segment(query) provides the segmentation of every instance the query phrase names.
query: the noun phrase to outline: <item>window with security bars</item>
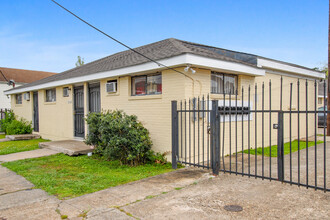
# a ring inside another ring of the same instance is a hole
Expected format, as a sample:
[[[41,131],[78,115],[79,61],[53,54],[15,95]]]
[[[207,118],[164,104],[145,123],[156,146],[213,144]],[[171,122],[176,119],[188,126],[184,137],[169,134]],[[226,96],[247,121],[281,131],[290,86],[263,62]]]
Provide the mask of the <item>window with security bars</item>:
[[[56,100],[56,89],[54,88],[55,89],[50,89],[46,90],[46,102],[55,102]]]
[[[238,79],[237,75],[228,74],[216,72],[212,72],[211,75],[211,93],[214,94],[236,94],[236,92],[238,85]]]

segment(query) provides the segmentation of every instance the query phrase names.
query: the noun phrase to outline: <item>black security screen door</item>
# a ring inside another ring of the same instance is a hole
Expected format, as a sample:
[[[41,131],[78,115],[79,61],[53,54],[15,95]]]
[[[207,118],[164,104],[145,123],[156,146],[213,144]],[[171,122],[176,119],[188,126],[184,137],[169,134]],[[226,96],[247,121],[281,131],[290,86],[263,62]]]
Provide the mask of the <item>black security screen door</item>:
[[[90,84],[89,87],[89,111],[92,112],[100,112],[101,108],[100,103],[100,84],[98,83],[94,83],[96,84]]]
[[[38,102],[38,92],[33,92],[33,122],[34,130],[35,132],[39,132],[39,119]]]
[[[75,87],[74,90],[74,133],[75,137],[84,137],[85,133],[84,122],[84,95],[83,86],[79,86],[81,87]]]

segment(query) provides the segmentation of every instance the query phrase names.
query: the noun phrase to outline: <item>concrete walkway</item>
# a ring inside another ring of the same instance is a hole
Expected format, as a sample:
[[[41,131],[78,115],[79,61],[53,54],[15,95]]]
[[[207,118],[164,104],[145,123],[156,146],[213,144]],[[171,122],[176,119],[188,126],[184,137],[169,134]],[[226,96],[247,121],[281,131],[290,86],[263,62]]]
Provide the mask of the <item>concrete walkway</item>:
[[[0,162],[7,162],[19,160],[25,159],[43,157],[52,155],[60,153],[58,152],[53,150],[47,149],[36,149],[38,150],[34,150],[21,152],[10,154],[4,155],[0,155]]]
[[[69,219],[83,219],[83,217],[89,217],[86,219],[133,219],[119,207],[148,199],[151,199],[158,195],[186,187],[196,182],[208,179],[210,176],[206,170],[193,169],[193,168],[184,169],[148,178],[123,185],[107,189],[72,199],[62,201],[53,196],[51,196],[42,190],[38,189],[33,189],[33,185],[22,177],[4,167],[0,166],[0,219],[4,218],[9,220],[12,219],[61,219],[61,216],[68,216]]]

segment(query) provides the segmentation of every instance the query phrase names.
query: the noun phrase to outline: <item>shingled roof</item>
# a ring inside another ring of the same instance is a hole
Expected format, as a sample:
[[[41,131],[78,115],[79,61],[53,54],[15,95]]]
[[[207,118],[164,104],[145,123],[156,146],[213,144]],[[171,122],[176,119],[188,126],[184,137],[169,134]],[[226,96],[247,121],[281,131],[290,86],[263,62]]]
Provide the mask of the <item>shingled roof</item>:
[[[251,54],[233,51],[195,43],[180,40],[171,38],[160,41],[135,48],[135,50],[154,60],[160,60],[188,53],[202,56],[204,57],[227,61],[248,65],[253,67],[257,67],[257,62],[258,56]],[[126,50],[83,65],[63,72],[22,86],[19,88],[26,88],[39,85],[46,83],[89,75],[136,65],[146,63],[151,61],[144,57],[130,50]],[[16,89],[12,89],[8,91],[15,90]]]
[[[4,75],[0,74],[0,81],[8,82],[6,81],[8,80],[13,80],[17,83],[30,83],[56,74],[56,73],[40,71],[29,70],[0,67],[0,70],[3,74]],[[5,78],[6,76],[6,80]]]

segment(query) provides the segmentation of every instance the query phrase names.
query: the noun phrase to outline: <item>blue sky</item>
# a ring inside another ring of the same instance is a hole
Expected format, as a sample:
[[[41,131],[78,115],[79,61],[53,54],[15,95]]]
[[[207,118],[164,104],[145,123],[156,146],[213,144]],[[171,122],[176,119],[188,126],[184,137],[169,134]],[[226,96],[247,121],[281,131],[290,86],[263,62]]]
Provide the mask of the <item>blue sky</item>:
[[[172,37],[193,42],[254,54],[310,67],[322,66],[327,63],[328,0],[212,0],[120,0],[116,1],[110,0],[58,0],[58,2],[101,29],[110,35],[122,41],[132,47],[136,47]],[[61,72],[74,67],[78,55],[82,56],[86,63],[109,55],[126,49],[92,29],[64,11],[49,0],[0,0],[0,66],[5,67]]]

